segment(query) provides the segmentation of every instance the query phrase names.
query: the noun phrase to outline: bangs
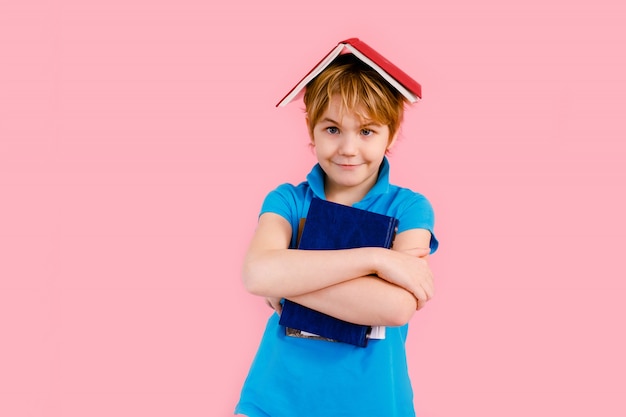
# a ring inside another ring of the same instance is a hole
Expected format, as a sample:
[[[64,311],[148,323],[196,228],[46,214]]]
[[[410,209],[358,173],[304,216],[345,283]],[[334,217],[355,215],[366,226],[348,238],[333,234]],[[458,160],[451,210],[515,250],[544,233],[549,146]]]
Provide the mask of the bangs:
[[[403,117],[405,100],[401,93],[386,82],[376,71],[359,60],[351,54],[345,54],[339,56],[334,63],[321,73],[308,84],[305,91],[304,100],[309,126],[310,133],[328,107],[332,96],[340,96],[340,110],[341,114],[352,113],[365,120],[389,126],[391,138],[399,128]]]
[[[393,119],[393,115],[387,110],[394,107],[387,99],[384,91],[367,76],[363,73],[357,73],[352,72],[348,73],[338,74],[335,80],[331,80],[327,85],[327,91],[328,97],[337,96],[341,98],[340,113],[352,113],[357,115],[363,120],[373,121],[382,125],[388,125],[392,123]]]

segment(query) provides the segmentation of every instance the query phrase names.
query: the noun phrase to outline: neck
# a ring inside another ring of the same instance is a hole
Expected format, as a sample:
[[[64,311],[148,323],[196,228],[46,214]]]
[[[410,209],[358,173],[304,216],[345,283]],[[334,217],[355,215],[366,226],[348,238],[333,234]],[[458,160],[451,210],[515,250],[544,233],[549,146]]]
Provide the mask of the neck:
[[[371,187],[362,190],[354,187],[344,188],[343,189],[339,188],[330,187],[325,183],[325,195],[327,200],[344,205],[351,206],[356,203],[362,200],[367,194],[371,188]]]

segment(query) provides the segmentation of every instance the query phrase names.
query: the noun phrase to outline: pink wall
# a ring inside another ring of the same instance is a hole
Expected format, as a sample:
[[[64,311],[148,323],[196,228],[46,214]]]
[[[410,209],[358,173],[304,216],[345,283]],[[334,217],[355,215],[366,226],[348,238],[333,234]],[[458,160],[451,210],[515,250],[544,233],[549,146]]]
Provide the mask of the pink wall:
[[[168,0],[59,1],[31,0],[0,3],[0,415],[10,417],[229,416],[270,312],[259,299],[245,293],[238,278],[241,260],[264,194],[282,181],[300,182],[313,164],[299,105],[277,110],[273,105],[336,41],[358,35],[423,83],[424,101],[408,113],[402,140],[392,157],[392,181],[425,193],[435,206],[441,249],[432,259],[437,281],[437,298],[412,320],[409,347],[419,417],[624,416],[626,289],[624,267],[626,162],[624,108],[626,85],[624,3],[618,0],[574,1],[345,1],[291,2]]]

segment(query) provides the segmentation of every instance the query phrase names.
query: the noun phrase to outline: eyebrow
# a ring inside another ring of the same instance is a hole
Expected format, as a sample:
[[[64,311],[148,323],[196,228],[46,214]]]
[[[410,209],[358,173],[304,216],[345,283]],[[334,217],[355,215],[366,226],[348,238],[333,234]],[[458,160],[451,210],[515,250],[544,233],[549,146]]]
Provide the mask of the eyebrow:
[[[362,127],[360,128],[371,126],[383,126],[382,124],[374,121],[370,121],[366,123],[359,126]],[[327,122],[337,125],[340,125],[340,123],[328,117],[326,117],[320,121],[320,123]]]

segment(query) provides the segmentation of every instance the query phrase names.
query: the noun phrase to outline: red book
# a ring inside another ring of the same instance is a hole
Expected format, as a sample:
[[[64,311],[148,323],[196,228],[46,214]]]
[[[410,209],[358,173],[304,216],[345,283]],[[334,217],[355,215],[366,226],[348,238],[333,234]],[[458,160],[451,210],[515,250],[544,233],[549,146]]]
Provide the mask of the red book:
[[[414,103],[421,99],[421,85],[416,81],[368,45],[357,38],[350,38],[339,43],[277,104],[277,107],[286,105],[300,94],[309,82],[318,75],[344,51],[351,53],[378,72],[381,76],[402,94],[410,103]]]

